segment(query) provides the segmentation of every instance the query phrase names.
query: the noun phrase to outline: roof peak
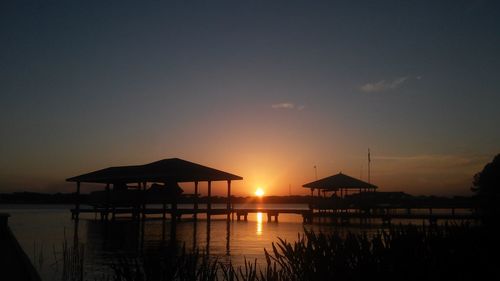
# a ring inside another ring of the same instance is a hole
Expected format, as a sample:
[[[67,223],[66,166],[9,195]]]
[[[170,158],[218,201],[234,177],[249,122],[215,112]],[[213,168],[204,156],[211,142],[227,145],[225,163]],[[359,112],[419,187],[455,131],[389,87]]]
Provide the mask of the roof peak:
[[[377,186],[359,179],[347,175],[340,172],[340,173],[320,179],[303,185],[303,187],[312,188],[328,189],[343,188],[377,188]]]
[[[131,182],[154,181],[168,181],[185,182],[208,181],[237,180],[241,180],[242,177],[203,165],[178,158],[168,158],[145,164],[137,165],[112,167],[106,168],[92,172],[67,179],[67,181],[80,182],[112,183],[113,182]]]

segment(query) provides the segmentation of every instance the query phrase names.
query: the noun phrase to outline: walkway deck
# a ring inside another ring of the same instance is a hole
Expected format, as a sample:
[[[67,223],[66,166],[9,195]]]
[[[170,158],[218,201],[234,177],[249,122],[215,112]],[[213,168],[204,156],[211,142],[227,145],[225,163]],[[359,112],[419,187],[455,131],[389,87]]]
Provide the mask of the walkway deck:
[[[182,208],[178,209],[148,208],[144,210],[129,208],[117,208],[113,209],[95,208],[80,209],[79,213],[91,213],[100,214],[102,219],[107,219],[110,213],[113,219],[117,214],[128,214],[134,217],[153,215],[174,216],[178,219],[185,215],[192,215],[205,214],[210,216],[221,215],[230,215],[233,220],[235,216],[238,221],[242,220],[247,221],[248,214],[255,213],[267,213],[268,222],[274,221],[277,222],[280,214],[294,214],[302,216],[304,223],[312,223],[315,218],[330,218],[344,224],[357,219],[362,223],[367,221],[376,219],[381,220],[383,224],[390,224],[392,220],[426,220],[431,224],[436,224],[438,220],[479,220],[480,216],[476,212],[460,213],[456,212],[454,208],[447,207],[423,208],[385,208],[372,209],[368,212],[358,209],[319,210],[303,209],[275,208],[250,208],[232,209],[229,211],[225,209],[186,209]],[[77,212],[73,208],[72,213]]]

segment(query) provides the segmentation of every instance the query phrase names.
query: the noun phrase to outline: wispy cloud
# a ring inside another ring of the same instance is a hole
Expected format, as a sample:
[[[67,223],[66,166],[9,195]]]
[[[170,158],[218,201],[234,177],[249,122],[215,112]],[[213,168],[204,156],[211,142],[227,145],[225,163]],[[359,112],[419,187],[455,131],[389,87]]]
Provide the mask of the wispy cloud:
[[[303,105],[297,105],[293,103],[289,102],[285,102],[281,103],[273,104],[271,107],[274,109],[283,109],[294,110],[298,110],[300,111],[304,109],[306,107]]]
[[[377,82],[369,83],[366,84],[361,86],[360,90],[367,93],[371,93],[382,92],[395,89],[398,88],[404,84],[409,78],[410,77],[406,76],[404,77],[400,77],[390,81],[385,80],[381,80]]]
[[[288,102],[284,102],[284,103],[273,104],[272,107],[272,108],[277,109],[294,109],[295,107],[296,106],[292,103]]]

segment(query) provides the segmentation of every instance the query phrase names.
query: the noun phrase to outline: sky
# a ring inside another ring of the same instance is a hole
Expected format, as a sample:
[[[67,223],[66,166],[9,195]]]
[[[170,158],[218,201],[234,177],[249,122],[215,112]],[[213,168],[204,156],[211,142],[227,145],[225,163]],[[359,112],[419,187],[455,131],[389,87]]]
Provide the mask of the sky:
[[[500,151],[500,1],[144,1],[20,1],[8,0],[0,2],[0,192],[30,191],[39,192],[74,192],[74,186],[65,182],[66,178],[111,166],[143,164],[162,159],[177,157],[240,175],[244,180],[233,183],[233,195],[250,196],[258,186],[269,195],[309,194],[302,184],[341,172],[367,181],[367,151],[371,150],[371,181],[382,191],[402,191],[416,195],[470,195],[471,178]]]

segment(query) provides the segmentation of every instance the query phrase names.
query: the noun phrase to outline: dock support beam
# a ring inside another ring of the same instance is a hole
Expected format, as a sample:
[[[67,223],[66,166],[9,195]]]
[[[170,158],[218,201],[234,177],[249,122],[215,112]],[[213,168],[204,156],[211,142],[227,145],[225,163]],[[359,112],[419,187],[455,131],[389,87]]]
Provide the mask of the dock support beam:
[[[208,189],[207,206],[207,219],[210,219],[211,213],[211,181],[208,181]]]
[[[240,221],[241,220],[241,216],[243,216],[245,222],[246,221],[248,220],[248,212],[237,212],[237,221]]]
[[[75,195],[75,213],[74,211],[72,218],[76,220],[80,219],[79,218],[80,208],[80,186],[81,186],[80,182],[77,182],[77,187]]]
[[[110,184],[108,183],[106,183],[105,191],[106,193],[105,211],[103,215],[101,212],[101,220],[108,219],[109,210],[111,199]]]
[[[194,212],[195,210],[193,217],[196,221],[197,217],[198,209],[198,183],[199,182],[195,181],[195,185],[194,200]]]
[[[143,203],[142,201],[142,219],[145,219],[146,217],[146,192],[147,184],[148,183],[144,182],[142,184]],[[140,188],[140,184],[139,182],[139,186]]]
[[[273,215],[275,218],[275,222],[278,222],[278,218],[279,214],[278,212],[269,212],[268,210],[267,214],[268,222],[271,222],[272,220]]]
[[[227,219],[229,222],[231,215],[231,182],[229,179],[227,182],[228,186],[227,184]]]

